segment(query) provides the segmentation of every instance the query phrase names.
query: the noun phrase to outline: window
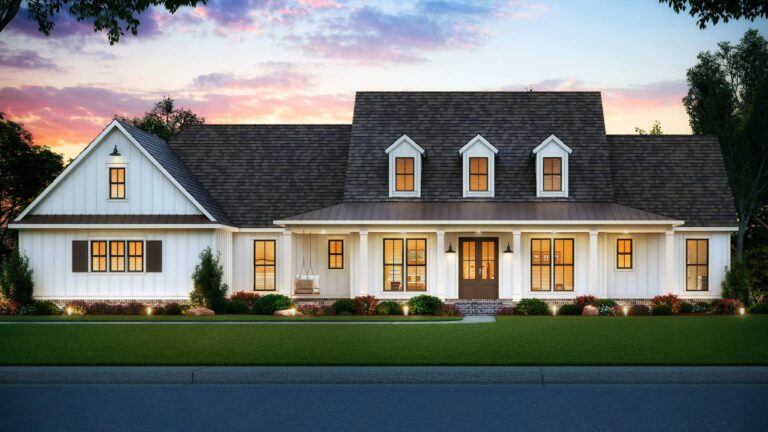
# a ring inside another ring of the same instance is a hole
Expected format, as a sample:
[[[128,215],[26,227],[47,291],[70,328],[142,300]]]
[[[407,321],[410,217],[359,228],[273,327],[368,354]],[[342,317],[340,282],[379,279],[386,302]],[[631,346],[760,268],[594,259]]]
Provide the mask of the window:
[[[274,291],[276,288],[276,265],[275,256],[276,244],[275,240],[254,240],[254,290],[261,291]]]
[[[562,159],[555,157],[545,157],[543,160],[543,191],[562,191]]]
[[[469,187],[470,191],[488,191],[488,159],[483,157],[471,157],[469,160],[470,167],[469,168]]]
[[[109,272],[121,272],[125,271],[125,241],[109,241],[110,255],[110,261]]]
[[[531,239],[531,291],[555,291],[574,291],[574,239]]]
[[[91,272],[107,272],[107,241],[91,241]]]
[[[384,291],[403,291],[403,240],[401,239],[384,239]]]
[[[708,239],[686,239],[686,291],[708,291]]]
[[[408,157],[396,157],[396,191],[414,191],[414,158]]]
[[[633,265],[633,243],[632,239],[617,239],[617,261],[616,265],[617,269],[632,269]]]
[[[143,241],[128,241],[128,272],[142,272],[144,269],[144,260]]]
[[[531,239],[531,291],[550,291],[550,270],[551,256],[550,252],[551,243],[549,239]]]
[[[109,170],[109,186],[110,184],[109,197],[111,199],[125,199],[125,168],[118,168],[111,167]]]
[[[573,255],[574,249],[574,239],[555,239],[554,242],[554,291],[573,291],[574,267]]]
[[[406,289],[409,291],[426,291],[426,239],[406,239],[407,274]]]
[[[343,240],[328,240],[328,269],[334,269],[339,270],[344,268],[344,255]]]

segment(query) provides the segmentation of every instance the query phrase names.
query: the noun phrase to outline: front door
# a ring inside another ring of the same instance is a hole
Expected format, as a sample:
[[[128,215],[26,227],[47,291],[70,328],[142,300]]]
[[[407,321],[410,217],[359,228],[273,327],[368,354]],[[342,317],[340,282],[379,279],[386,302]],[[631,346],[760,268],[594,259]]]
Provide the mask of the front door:
[[[460,262],[459,281],[459,299],[498,299],[498,238],[460,238],[459,243],[459,258]]]

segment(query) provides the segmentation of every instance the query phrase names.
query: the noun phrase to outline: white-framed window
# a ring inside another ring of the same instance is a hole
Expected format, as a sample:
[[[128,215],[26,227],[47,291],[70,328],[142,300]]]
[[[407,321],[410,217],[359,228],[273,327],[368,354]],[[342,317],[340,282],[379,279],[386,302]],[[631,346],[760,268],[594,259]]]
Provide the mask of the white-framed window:
[[[403,135],[389,147],[384,151],[388,155],[389,165],[389,197],[410,197],[417,198],[421,196],[421,182],[422,158],[424,157],[425,151],[406,135]]]
[[[462,158],[463,172],[463,197],[493,197],[495,188],[495,157],[498,152],[498,150],[480,135],[477,135],[466,144],[458,151]]]
[[[568,197],[569,183],[569,157],[572,152],[572,150],[554,135],[550,135],[532,151],[533,156],[535,160],[537,197]]]
[[[108,197],[109,200],[125,200],[127,197],[126,191],[127,165],[110,165],[108,168],[108,182],[109,180]]]

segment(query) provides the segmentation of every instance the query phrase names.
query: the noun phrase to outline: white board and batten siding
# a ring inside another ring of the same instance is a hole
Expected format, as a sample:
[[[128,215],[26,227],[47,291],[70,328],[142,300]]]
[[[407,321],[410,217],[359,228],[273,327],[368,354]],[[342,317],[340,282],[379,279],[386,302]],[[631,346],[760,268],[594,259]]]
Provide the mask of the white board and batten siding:
[[[110,131],[73,170],[56,185],[33,209],[31,214],[141,214],[145,215],[160,214],[188,215],[201,214],[199,209],[119,130],[115,128]],[[109,200],[109,167],[126,167],[126,200]],[[121,156],[109,156],[116,145]]]
[[[144,299],[188,299],[192,286],[192,274],[199,259],[200,252],[207,247],[217,248],[215,230],[55,230],[51,229],[39,230],[28,229],[21,232],[21,248],[29,258],[30,265],[34,269],[35,297],[41,299],[96,299],[119,300]],[[127,273],[93,273],[89,272],[77,273],[72,271],[72,243],[76,240],[162,240],[162,271],[157,273]]]

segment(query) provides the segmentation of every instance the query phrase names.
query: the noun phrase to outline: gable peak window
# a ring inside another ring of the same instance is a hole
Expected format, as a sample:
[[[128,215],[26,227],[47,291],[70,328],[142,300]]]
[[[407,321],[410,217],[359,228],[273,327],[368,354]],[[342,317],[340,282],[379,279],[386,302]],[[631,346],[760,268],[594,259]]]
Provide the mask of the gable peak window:
[[[568,197],[569,180],[569,158],[572,150],[555,135],[551,135],[538,145],[532,152],[532,156],[535,160],[537,197]]]
[[[116,200],[122,200],[126,198],[126,167],[109,167],[109,199]]]
[[[410,197],[417,198],[421,196],[421,176],[422,160],[426,151],[406,135],[403,135],[384,151],[388,155],[389,169],[389,197]]]
[[[499,150],[478,134],[468,142],[459,150],[459,154],[462,158],[463,174],[463,197],[494,197],[495,157]]]

